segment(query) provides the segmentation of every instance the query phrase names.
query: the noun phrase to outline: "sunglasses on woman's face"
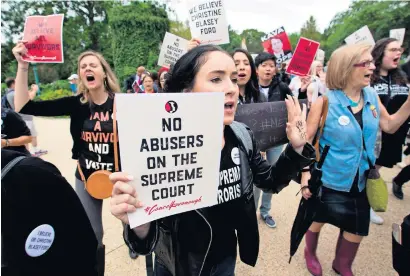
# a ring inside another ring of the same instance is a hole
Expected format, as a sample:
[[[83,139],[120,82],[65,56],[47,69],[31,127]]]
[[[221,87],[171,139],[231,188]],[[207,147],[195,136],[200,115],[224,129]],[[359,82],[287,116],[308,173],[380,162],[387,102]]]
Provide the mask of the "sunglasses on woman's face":
[[[373,60],[369,61],[366,61],[355,64],[352,65],[355,67],[366,67],[366,68],[370,67],[371,64],[374,64]]]

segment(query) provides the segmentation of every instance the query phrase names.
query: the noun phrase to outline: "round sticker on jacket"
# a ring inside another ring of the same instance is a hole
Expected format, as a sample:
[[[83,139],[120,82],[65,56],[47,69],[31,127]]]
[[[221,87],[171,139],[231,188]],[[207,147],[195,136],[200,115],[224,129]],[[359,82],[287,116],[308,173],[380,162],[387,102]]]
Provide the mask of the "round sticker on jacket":
[[[240,165],[240,161],[239,150],[237,147],[234,147],[231,152],[231,157],[234,164],[239,165]]]
[[[55,237],[55,233],[53,227],[47,224],[43,224],[35,228],[29,235],[26,240],[25,246],[25,250],[28,256],[33,257],[38,257],[44,254],[49,250],[53,243]]]
[[[345,126],[349,124],[350,122],[350,120],[347,116],[343,115],[344,116],[340,116],[338,120],[339,124],[343,126]]]

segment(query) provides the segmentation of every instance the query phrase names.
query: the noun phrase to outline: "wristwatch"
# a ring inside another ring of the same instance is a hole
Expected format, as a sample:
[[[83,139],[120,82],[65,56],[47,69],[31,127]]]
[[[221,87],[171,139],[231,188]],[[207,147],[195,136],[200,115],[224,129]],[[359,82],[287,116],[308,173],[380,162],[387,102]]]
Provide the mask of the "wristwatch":
[[[11,144],[10,143],[8,139],[5,139],[5,147],[7,147]]]

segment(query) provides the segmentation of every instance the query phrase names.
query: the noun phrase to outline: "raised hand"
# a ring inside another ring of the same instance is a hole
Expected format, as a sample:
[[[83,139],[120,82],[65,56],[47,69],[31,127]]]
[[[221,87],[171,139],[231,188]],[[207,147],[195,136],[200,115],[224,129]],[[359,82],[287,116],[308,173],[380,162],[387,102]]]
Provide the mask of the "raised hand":
[[[18,42],[14,48],[12,50],[13,54],[15,57],[18,63],[19,64],[26,65],[29,63],[25,61],[22,58],[23,55],[27,54],[27,49],[25,46],[26,41],[18,41]]]
[[[307,111],[306,104],[303,104],[303,108],[301,111],[300,105],[297,99],[288,95],[285,101],[288,113],[288,120],[286,128],[287,137],[294,149],[301,152],[303,148],[307,141],[306,126],[306,117]]]
[[[200,43],[201,43],[199,39],[195,38],[193,38],[188,42],[187,49],[189,51],[196,47],[200,45]]]

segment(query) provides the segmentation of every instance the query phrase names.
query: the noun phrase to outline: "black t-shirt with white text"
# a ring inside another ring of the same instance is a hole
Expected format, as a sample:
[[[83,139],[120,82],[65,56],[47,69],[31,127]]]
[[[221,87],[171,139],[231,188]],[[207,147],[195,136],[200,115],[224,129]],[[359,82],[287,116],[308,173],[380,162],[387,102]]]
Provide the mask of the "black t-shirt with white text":
[[[239,143],[236,137],[230,128],[225,128],[225,145],[221,153],[220,174],[218,192],[218,204],[208,208],[209,217],[209,221],[213,230],[213,237],[208,259],[211,264],[216,264],[229,256],[236,256],[237,239],[235,231],[237,223],[241,216],[238,213],[242,193],[241,188],[240,158],[239,155]]]
[[[90,107],[90,117],[84,120],[83,127],[81,133],[81,141],[79,161],[82,171],[86,179],[94,172],[100,170],[105,170],[113,172],[115,171],[114,162],[114,146],[113,123],[112,115],[113,111],[113,98],[108,97],[107,101],[100,105],[94,104],[92,103]],[[77,169],[76,178],[81,179]]]

